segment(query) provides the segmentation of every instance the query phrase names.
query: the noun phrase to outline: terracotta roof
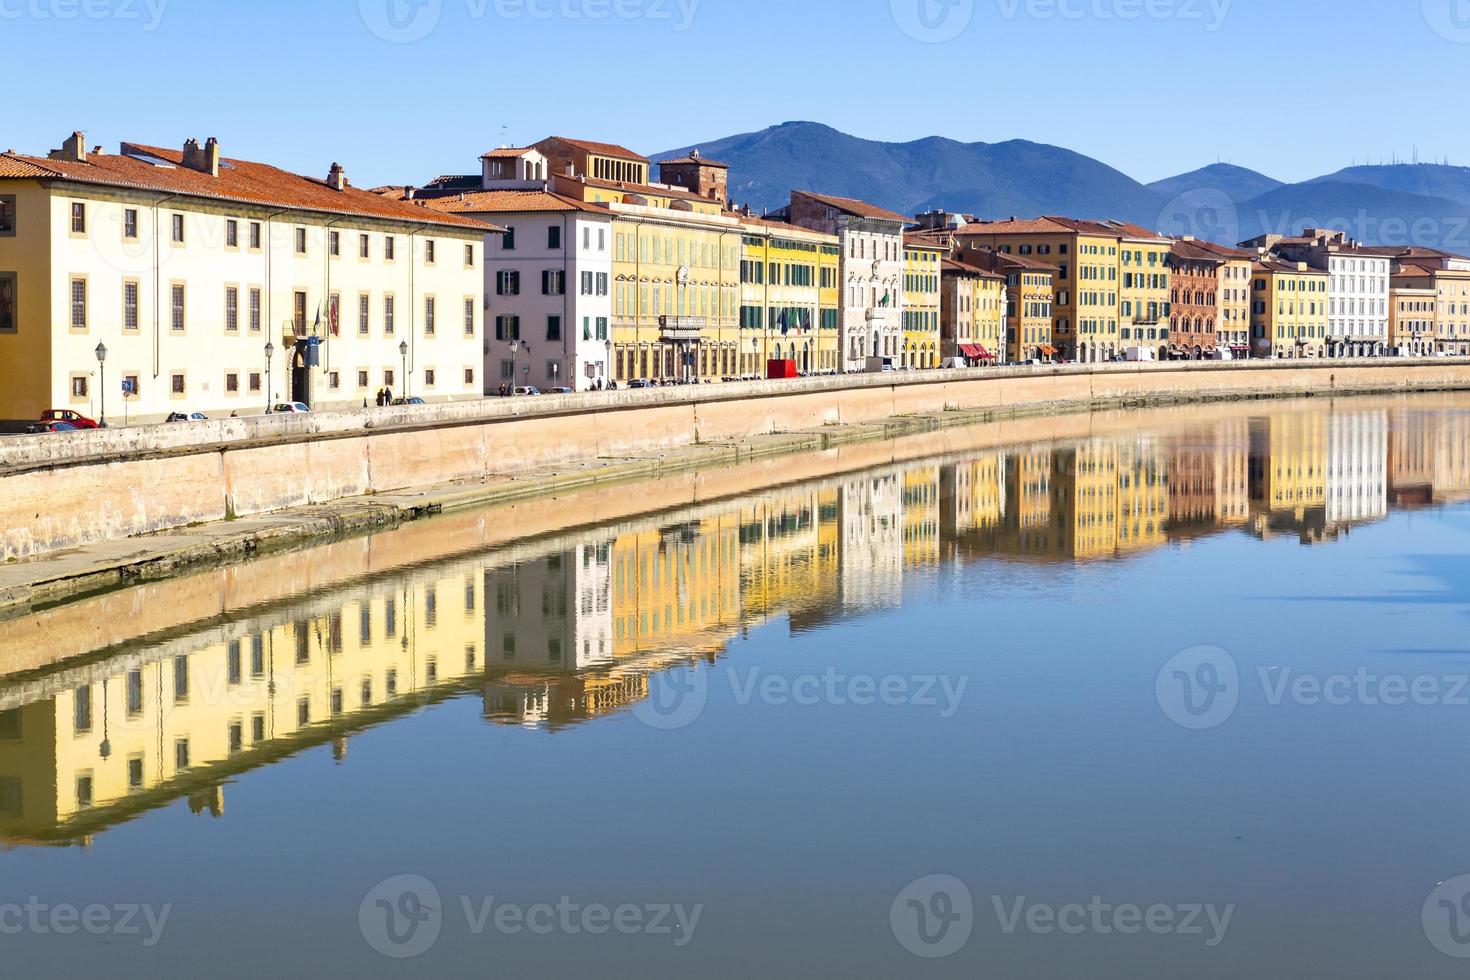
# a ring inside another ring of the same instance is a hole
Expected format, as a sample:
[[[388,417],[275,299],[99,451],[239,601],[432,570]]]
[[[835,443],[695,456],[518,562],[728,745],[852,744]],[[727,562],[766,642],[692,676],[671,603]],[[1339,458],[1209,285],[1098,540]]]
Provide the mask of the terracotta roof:
[[[481,159],[494,158],[518,158],[528,153],[533,151],[533,147],[500,147],[481,155]]]
[[[1392,277],[1396,279],[1400,277],[1430,277],[1434,274],[1429,270],[1421,266],[1410,264],[1401,264],[1399,272]]]
[[[741,224],[770,230],[771,232],[799,238],[816,238],[835,245],[838,240],[836,236],[789,223],[736,212],[730,212],[731,216],[737,217]]]
[[[935,237],[932,232],[904,232],[904,241],[905,247],[923,248],[947,251],[949,247],[948,239],[940,239]]]
[[[11,153],[0,155],[0,177],[31,177],[148,190],[188,196],[305,211],[350,215],[413,223],[430,223],[484,231],[482,223],[460,216],[427,212],[415,205],[349,186],[340,192],[331,188],[325,180],[298,175],[262,163],[222,158],[218,177],[182,166],[182,151],[135,144],[123,144],[128,151],[162,160],[171,166],[160,166],[129,154],[89,154],[86,163],[56,160]]]
[[[558,140],[566,144],[594,154],[631,160],[646,163],[650,162],[646,158],[620,145],[587,140],[554,136],[547,139]]]
[[[1133,223],[1114,220],[1110,220],[1104,223],[1107,227],[1115,228],[1123,237],[1156,241],[1170,241],[1168,237]]]
[[[793,194],[801,195],[857,217],[896,221],[907,225],[911,219],[906,217],[857,199],[818,194],[813,192],[798,190],[792,190]]]
[[[683,157],[661,161],[659,163],[693,165],[698,165],[721,169],[729,169],[728,164],[703,157],[699,157],[687,155]]]
[[[1200,246],[1197,242],[1178,240],[1174,240],[1171,244],[1170,251],[1171,255],[1193,261],[1204,261],[1218,263],[1223,261],[1222,257],[1214,252]]]
[[[1057,266],[1048,263],[1029,256],[1020,256],[988,249],[965,251],[965,258],[971,264],[984,268],[987,264],[999,268],[1020,268],[1055,276],[1059,271]]]
[[[998,273],[951,259],[944,259],[941,263],[942,272],[976,276],[996,280],[1004,281],[1006,277]]]
[[[543,190],[489,190],[428,199],[418,203],[424,208],[435,212],[451,214],[587,211],[607,214],[607,209]]]
[[[956,230],[956,234],[962,236],[978,236],[1002,234],[1080,234],[1102,237],[1120,238],[1122,234],[1118,228],[1100,222],[1057,216],[1044,216],[1034,219],[1019,219],[1013,218],[995,221],[983,221],[970,224]]]
[[[1304,269],[1299,269],[1297,264],[1272,257],[1263,259],[1259,259],[1254,262],[1252,267],[1254,272],[1268,272],[1287,273],[1297,275],[1311,275],[1328,276],[1327,271],[1307,265]]]
[[[376,195],[398,201],[402,201],[407,199],[408,187],[401,185],[384,185],[372,188],[368,192]]]
[[[1253,251],[1247,251],[1201,239],[1196,239],[1189,243],[1198,248],[1210,252],[1223,259],[1233,259],[1237,260],[1254,259],[1257,254]]]
[[[718,204],[713,199],[702,195],[679,189],[626,182],[601,179],[583,176],[572,177],[564,175],[554,175],[556,179],[583,184],[588,186],[639,194],[647,196],[657,196],[698,201],[708,204]]]

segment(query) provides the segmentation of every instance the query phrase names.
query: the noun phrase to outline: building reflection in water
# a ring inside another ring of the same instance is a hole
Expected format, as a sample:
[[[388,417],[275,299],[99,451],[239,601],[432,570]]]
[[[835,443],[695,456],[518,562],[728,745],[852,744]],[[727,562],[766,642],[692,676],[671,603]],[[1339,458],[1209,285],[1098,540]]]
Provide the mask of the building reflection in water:
[[[1158,434],[1142,433],[870,471],[577,535],[574,542],[446,562],[279,605],[225,625],[180,626],[165,640],[142,640],[126,652],[68,663],[0,686],[0,838],[12,845],[85,843],[102,830],[182,798],[199,815],[224,816],[226,784],[241,772],[323,745],[345,763],[352,734],[450,697],[480,697],[488,722],[554,730],[618,712],[648,696],[650,673],[721,657],[732,638],[775,619],[798,631],[902,603],[906,582],[947,564],[972,561],[1077,562],[1126,559],[1174,542],[1233,532],[1324,543],[1396,509],[1458,503],[1470,495],[1470,415],[1410,409],[1325,410],[1228,418]]]

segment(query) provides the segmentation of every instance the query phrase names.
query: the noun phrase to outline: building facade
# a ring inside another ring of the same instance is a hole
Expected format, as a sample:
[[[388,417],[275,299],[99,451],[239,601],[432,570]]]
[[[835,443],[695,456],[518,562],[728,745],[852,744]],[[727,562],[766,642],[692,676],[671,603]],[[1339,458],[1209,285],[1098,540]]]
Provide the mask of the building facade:
[[[1220,261],[1214,254],[1187,241],[1174,241],[1168,257],[1171,280],[1169,307],[1169,340],[1164,350],[1165,356],[1175,359],[1200,359],[1215,355],[1220,343],[1217,336],[1217,317],[1219,313]]]
[[[960,357],[969,366],[997,364],[1006,354],[1006,279],[1001,274],[949,259],[942,262],[941,355],[945,363]]]
[[[1267,237],[1255,240],[1286,262],[1303,262],[1329,274],[1327,357],[1381,356],[1387,353],[1389,334],[1389,283],[1392,261],[1375,250],[1361,246],[1340,230],[1308,228],[1297,238]]]
[[[906,235],[904,247],[903,344],[898,366],[917,369],[936,368],[940,362],[941,328],[941,265],[946,253],[944,247]]]
[[[1290,263],[1268,256],[1264,256],[1253,265],[1251,330],[1254,357],[1303,358],[1324,356],[1328,325],[1328,276],[1325,271],[1312,268],[1305,262]]]
[[[1407,283],[1425,277],[1411,276],[1404,278],[1397,276],[1392,277],[1390,293],[1390,321],[1389,344],[1391,351],[1401,355],[1430,356],[1436,351],[1438,294],[1433,285],[1414,286]]]
[[[116,155],[88,148],[78,132],[48,156],[0,155],[0,210],[10,231],[0,233],[0,419],[30,420],[46,409],[68,409],[113,422],[158,421],[173,413],[255,414],[273,402],[297,400],[318,408],[371,405],[384,388],[433,400],[481,397],[484,224],[461,216],[436,214],[353,187],[335,163],[325,179],[303,177],[261,163],[223,158],[217,141],[189,141],[179,150],[125,143]]]
[[[1005,359],[1010,362],[1049,361],[1059,353],[1053,342],[1053,281],[1058,269],[1037,259],[1002,253],[987,247],[971,246],[958,249],[958,259],[966,264],[1002,275],[1005,280]]]
[[[770,360],[793,360],[800,374],[829,374],[838,371],[838,346],[840,253],[837,238],[794,225],[741,216],[741,230],[739,375],[751,378],[765,378]]]
[[[1136,225],[1120,222],[1107,222],[1119,233],[1119,274],[1121,282],[1119,318],[1119,348],[1124,349],[1132,347],[1161,350],[1173,345],[1182,349],[1170,336],[1170,275],[1169,262],[1173,241]]]

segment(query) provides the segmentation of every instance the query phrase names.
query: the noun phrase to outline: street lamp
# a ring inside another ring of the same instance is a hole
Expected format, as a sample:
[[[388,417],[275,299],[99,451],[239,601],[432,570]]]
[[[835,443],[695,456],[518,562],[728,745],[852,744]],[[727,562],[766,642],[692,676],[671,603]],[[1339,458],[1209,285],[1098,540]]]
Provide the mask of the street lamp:
[[[400,341],[399,350],[401,356],[403,377],[402,388],[404,398],[409,397],[407,359],[409,349],[406,340]]]
[[[267,400],[266,411],[269,415],[272,405],[273,397],[273,393],[271,369],[271,362],[275,349],[273,343],[268,340],[265,345],[264,349],[267,391]]]
[[[515,358],[520,346],[518,341],[512,339],[509,344],[509,348],[512,355],[512,370],[510,374],[510,387],[509,396],[514,398],[514,383],[516,375],[515,364]]]
[[[108,352],[104,343],[99,342],[94,352],[99,366],[100,406],[100,426],[106,427],[105,396],[106,387],[105,380],[105,362]]]

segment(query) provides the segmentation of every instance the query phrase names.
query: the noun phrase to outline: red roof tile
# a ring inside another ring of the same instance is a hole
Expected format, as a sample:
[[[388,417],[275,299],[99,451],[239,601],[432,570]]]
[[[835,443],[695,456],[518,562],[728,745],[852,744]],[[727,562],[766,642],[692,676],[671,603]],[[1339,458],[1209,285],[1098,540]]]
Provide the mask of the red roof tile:
[[[586,211],[606,214],[608,209],[542,190],[489,190],[428,199],[420,202],[422,207],[432,211],[449,214]]]
[[[793,190],[792,193],[804,196],[849,214],[859,217],[895,221],[908,224],[910,219],[906,217],[857,199],[848,198],[819,194],[809,191]]]

